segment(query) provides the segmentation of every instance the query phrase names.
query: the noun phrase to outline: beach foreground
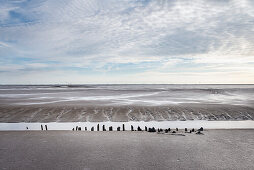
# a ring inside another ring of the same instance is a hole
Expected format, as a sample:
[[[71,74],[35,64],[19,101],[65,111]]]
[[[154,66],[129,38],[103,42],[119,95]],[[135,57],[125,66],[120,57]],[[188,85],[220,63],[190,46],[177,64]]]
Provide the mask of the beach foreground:
[[[205,135],[200,135],[184,133],[187,136],[179,136],[153,133],[143,132],[99,132],[69,131],[0,131],[0,165],[1,169],[254,169],[254,147],[253,143],[254,139],[254,130],[209,130],[204,132]]]

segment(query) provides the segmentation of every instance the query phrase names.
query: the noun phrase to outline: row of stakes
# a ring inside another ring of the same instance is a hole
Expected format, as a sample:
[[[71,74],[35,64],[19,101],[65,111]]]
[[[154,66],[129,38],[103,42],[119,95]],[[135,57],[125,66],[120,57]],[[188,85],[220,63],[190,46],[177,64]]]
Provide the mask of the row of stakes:
[[[160,128],[159,129],[158,127],[157,132],[164,132],[166,133],[171,132],[171,128],[165,129],[164,130]],[[146,125],[144,130],[150,132],[156,132],[156,130],[153,126],[152,128],[147,128]],[[133,126],[131,124],[131,131],[139,131],[143,131],[138,125],[137,130],[135,130]],[[190,133],[195,132],[195,129],[194,128],[188,131],[187,127],[186,129],[185,127],[185,132],[189,132]],[[81,131],[81,127],[77,126],[75,126],[77,127],[72,129],[72,130]],[[198,132],[196,133],[200,133],[200,131],[203,131],[203,127],[201,127],[201,128],[197,130]],[[105,125],[102,126],[102,131],[106,131]],[[100,126],[98,123],[97,127],[97,131],[100,131]],[[122,131],[125,131],[125,125],[123,124],[122,126]],[[109,128],[109,131],[113,131],[113,127],[111,125]],[[172,133],[176,133],[177,130],[178,132],[178,128],[176,128],[175,132],[173,129]],[[91,127],[91,131],[95,131],[94,127]],[[120,131],[121,129],[120,127],[117,127],[117,131]],[[48,128],[46,124],[45,126],[45,130],[48,130]],[[41,130],[44,130],[43,125],[41,125]],[[85,131],[87,131],[87,127],[85,127]],[[28,127],[27,128],[28,130]]]

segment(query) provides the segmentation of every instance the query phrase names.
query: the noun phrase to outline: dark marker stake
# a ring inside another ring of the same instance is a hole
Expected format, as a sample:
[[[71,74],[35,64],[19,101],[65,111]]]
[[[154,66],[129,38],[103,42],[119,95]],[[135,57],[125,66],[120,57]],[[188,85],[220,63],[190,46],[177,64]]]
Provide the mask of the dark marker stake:
[[[156,132],[156,130],[153,126],[153,128],[149,128],[148,131],[149,132]]]
[[[131,131],[134,131],[134,129],[132,125],[131,126]]]

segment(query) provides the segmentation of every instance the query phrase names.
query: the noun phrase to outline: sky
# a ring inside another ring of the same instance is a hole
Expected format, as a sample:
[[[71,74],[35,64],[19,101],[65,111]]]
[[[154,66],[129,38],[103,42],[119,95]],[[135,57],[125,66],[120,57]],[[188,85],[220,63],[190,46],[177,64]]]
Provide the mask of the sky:
[[[127,83],[134,84],[226,84],[254,84],[254,0],[146,0],[0,0],[0,84],[123,84]]]

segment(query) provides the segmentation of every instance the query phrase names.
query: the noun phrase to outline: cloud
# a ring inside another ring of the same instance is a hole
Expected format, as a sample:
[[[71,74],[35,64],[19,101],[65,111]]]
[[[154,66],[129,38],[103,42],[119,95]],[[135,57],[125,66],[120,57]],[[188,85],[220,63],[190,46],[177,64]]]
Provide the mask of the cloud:
[[[253,74],[252,70],[254,58],[254,14],[253,10],[254,4],[251,0],[229,0],[225,1],[213,0],[209,1],[197,0],[168,1],[162,0],[155,1],[143,0],[125,0],[121,1],[115,0],[89,0],[85,1],[79,0],[69,0],[55,1],[44,0],[34,1],[0,1],[0,59],[1,81],[8,73],[15,78],[22,72],[32,76],[25,81],[33,81],[34,77],[29,73],[44,70],[41,74],[48,75],[51,70],[60,73],[66,70],[75,70],[76,75],[93,73],[101,74],[108,73],[116,75],[121,72],[123,76],[125,72],[130,72],[135,76],[148,71],[168,75],[180,72],[194,72],[202,77],[200,72],[217,72],[230,67],[231,73],[241,71],[245,68],[250,71],[245,74]],[[62,76],[56,75],[60,82]],[[50,83],[49,79],[45,78],[44,81]],[[164,75],[160,80],[164,82]],[[192,83],[195,79],[189,79]],[[2,83],[8,83],[7,79]],[[107,75],[109,80],[111,75]]]

